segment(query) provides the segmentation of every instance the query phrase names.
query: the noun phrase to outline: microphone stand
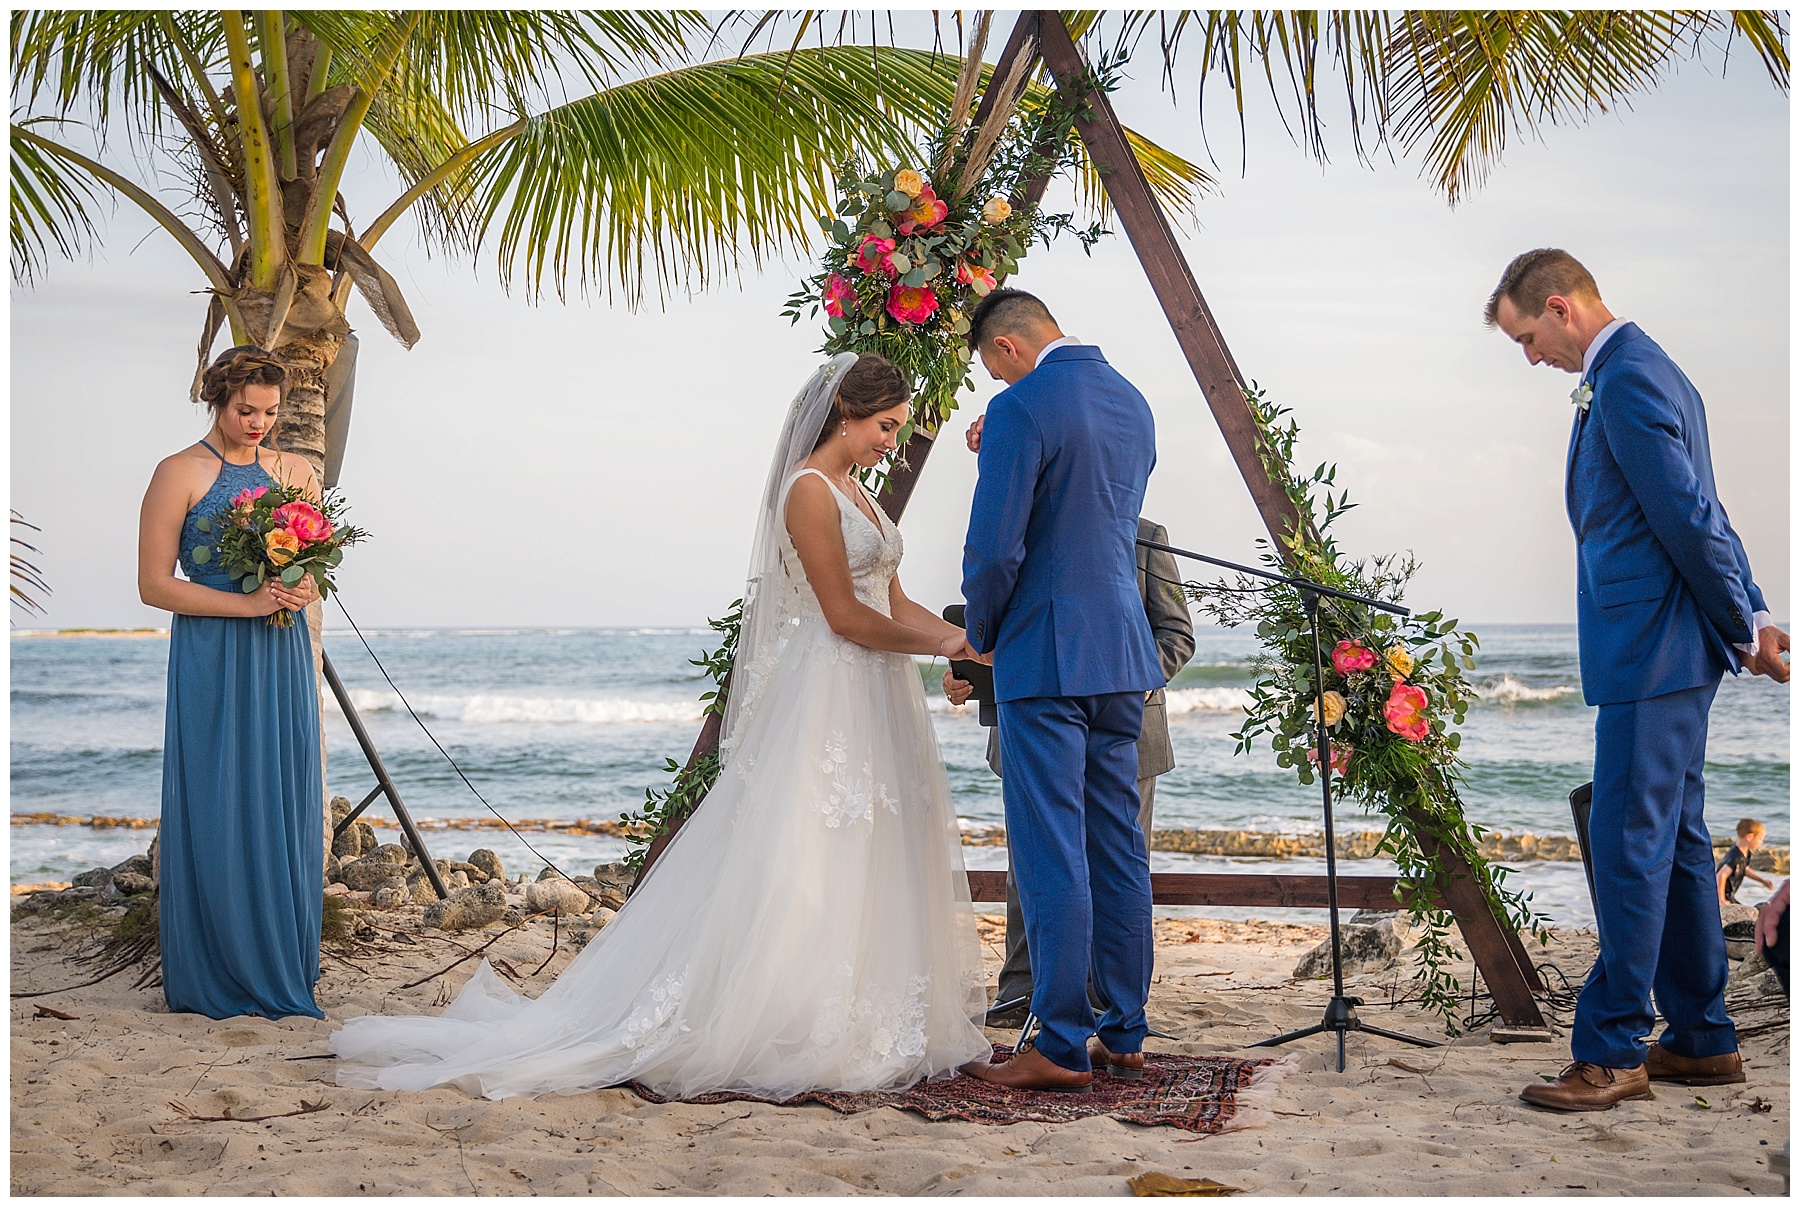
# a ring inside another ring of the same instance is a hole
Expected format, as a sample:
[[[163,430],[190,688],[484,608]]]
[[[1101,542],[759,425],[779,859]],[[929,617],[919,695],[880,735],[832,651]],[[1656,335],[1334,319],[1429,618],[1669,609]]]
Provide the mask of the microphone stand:
[[[1341,948],[1329,742],[1323,696],[1323,657],[1318,615],[1320,597],[1329,596],[1402,616],[1410,615],[1408,608],[1335,588],[1314,581],[1250,567],[1140,538],[1136,544],[1297,588],[1309,622],[1314,658],[1315,753],[1320,773],[1325,839],[1327,890],[1334,991],[1319,1024],[1264,1040],[1248,1046],[1275,1046],[1327,1031],[1336,1034],[1338,1073],[1346,1067],[1345,1041],[1349,1031],[1359,1031],[1422,1047],[1442,1046],[1439,1042],[1411,1036],[1364,1024],[1357,1016],[1355,1007],[1364,1004],[1363,999],[1345,995]]]

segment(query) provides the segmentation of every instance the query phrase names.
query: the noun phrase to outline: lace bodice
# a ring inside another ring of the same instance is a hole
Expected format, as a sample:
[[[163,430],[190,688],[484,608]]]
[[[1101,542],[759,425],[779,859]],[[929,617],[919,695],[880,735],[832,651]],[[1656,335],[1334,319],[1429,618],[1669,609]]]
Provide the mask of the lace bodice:
[[[878,523],[873,522],[818,470],[803,469],[788,480],[787,493],[802,475],[813,474],[825,481],[838,505],[841,528],[857,600],[886,616],[891,616],[890,587],[904,552],[900,531],[865,491]],[[805,620],[823,616],[785,525],[782,529],[782,564],[798,615]]]
[[[221,461],[219,474],[210,488],[185,516],[180,539],[179,562],[184,576],[190,581],[221,589],[236,589],[237,584],[222,572],[216,559],[204,567],[193,561],[193,550],[200,545],[213,545],[218,534],[203,534],[198,527],[199,519],[212,517],[229,505],[231,499],[241,490],[273,486],[276,482],[258,460],[241,465],[226,461],[210,444],[202,441],[202,445]]]

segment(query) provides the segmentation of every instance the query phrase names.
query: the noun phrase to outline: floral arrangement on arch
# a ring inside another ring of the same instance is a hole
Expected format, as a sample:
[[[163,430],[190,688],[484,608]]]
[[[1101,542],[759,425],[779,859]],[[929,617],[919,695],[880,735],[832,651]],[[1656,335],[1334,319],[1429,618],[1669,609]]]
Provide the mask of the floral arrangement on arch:
[[[1465,676],[1474,669],[1479,638],[1436,610],[1404,617],[1322,596],[1317,611],[1326,656],[1323,702],[1335,797],[1384,816],[1388,824],[1378,851],[1394,860],[1400,871],[1400,895],[1421,932],[1415,948],[1421,1001],[1440,1015],[1454,1036],[1461,986],[1445,967],[1458,956],[1448,941],[1454,918],[1434,902],[1449,873],[1443,854],[1451,851],[1467,865],[1487,898],[1514,926],[1548,942],[1543,918],[1531,909],[1528,898],[1503,887],[1508,870],[1491,866],[1479,847],[1483,829],[1468,819],[1460,793],[1464,772],[1458,730],[1478,692]],[[1251,662],[1257,678],[1236,740],[1241,754],[1263,738],[1304,786],[1318,782],[1314,655],[1306,607],[1298,591],[1282,584],[1265,590],[1242,577],[1235,583],[1193,587],[1189,592],[1216,621],[1229,627],[1254,622],[1264,648]],[[1333,495],[1337,467],[1322,464],[1306,478],[1290,469],[1298,426],[1257,388],[1244,392],[1260,431],[1262,460],[1301,518],[1303,530],[1286,538],[1281,556],[1266,544],[1262,560],[1273,569],[1367,596],[1398,603],[1417,566],[1411,556],[1352,561],[1339,550],[1329,530],[1351,506],[1346,491]]]
[[[1014,271],[1030,247],[1067,231],[1089,248],[1106,233],[1099,222],[1079,229],[1072,214],[1047,214],[1024,202],[1030,180],[1080,160],[1080,145],[1073,135],[1073,109],[1054,93],[1024,87],[1019,74],[995,85],[1001,95],[1026,95],[1012,111],[993,110],[978,124],[973,121],[982,66],[977,48],[967,60],[944,128],[908,161],[870,167],[851,163],[838,174],[836,212],[820,219],[826,243],[819,269],[803,280],[782,311],[793,321],[823,312],[828,327],[822,353],[876,353],[897,364],[914,382],[914,421],[899,434],[903,445],[917,425],[933,432],[955,410],[957,390],[972,386],[969,316],[976,304]],[[1094,86],[1110,87],[1111,75],[1102,75]]]

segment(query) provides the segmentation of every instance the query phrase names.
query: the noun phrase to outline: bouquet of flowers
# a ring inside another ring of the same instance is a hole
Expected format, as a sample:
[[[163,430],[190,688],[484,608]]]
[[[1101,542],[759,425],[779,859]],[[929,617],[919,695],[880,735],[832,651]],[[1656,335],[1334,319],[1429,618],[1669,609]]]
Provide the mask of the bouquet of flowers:
[[[343,547],[363,540],[367,533],[341,520],[345,505],[336,492],[327,489],[317,504],[307,499],[300,487],[278,485],[243,490],[218,514],[197,521],[198,530],[213,538],[211,544],[197,546],[190,552],[196,565],[218,564],[229,577],[240,580],[243,593],[252,593],[273,576],[292,589],[310,575],[323,599],[336,588],[330,573],[341,563]],[[292,626],[292,616],[285,608],[268,615],[267,623],[279,627]]]

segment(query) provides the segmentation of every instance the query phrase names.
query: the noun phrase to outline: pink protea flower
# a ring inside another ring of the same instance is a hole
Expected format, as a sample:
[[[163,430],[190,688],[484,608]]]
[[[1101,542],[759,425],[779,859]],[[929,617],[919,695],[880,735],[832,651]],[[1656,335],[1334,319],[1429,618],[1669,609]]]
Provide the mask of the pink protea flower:
[[[948,213],[947,203],[938,199],[930,186],[923,186],[908,208],[899,214],[898,231],[905,237],[930,230],[945,220]]]
[[[1340,674],[1345,675],[1367,670],[1374,666],[1376,661],[1376,654],[1368,648],[1347,640],[1340,640],[1332,652],[1331,657],[1332,665]]]
[[[1430,699],[1423,688],[1397,681],[1383,709],[1388,730],[1412,742],[1422,741],[1430,731],[1425,712]]]
[[[1331,766],[1334,774],[1341,776],[1346,772],[1349,761],[1354,751],[1350,745],[1337,741],[1328,741]],[[1308,761],[1317,766],[1318,758],[1316,748],[1308,748],[1307,755]]]
[[[293,535],[302,545],[314,544],[329,538],[333,531],[331,523],[317,508],[303,501],[296,500],[276,509],[272,514],[275,523],[282,529]]]
[[[891,277],[896,275],[890,258],[897,245],[894,239],[882,239],[867,234],[850,259],[850,264],[865,273],[879,270]]]
[[[890,315],[900,322],[917,325],[927,322],[938,308],[938,300],[933,290],[928,286],[913,287],[897,285],[891,290],[886,309]]]
[[[848,279],[837,273],[832,273],[828,280],[822,297],[823,307],[826,313],[833,317],[844,318],[846,313],[846,302],[855,302],[855,292]]]

